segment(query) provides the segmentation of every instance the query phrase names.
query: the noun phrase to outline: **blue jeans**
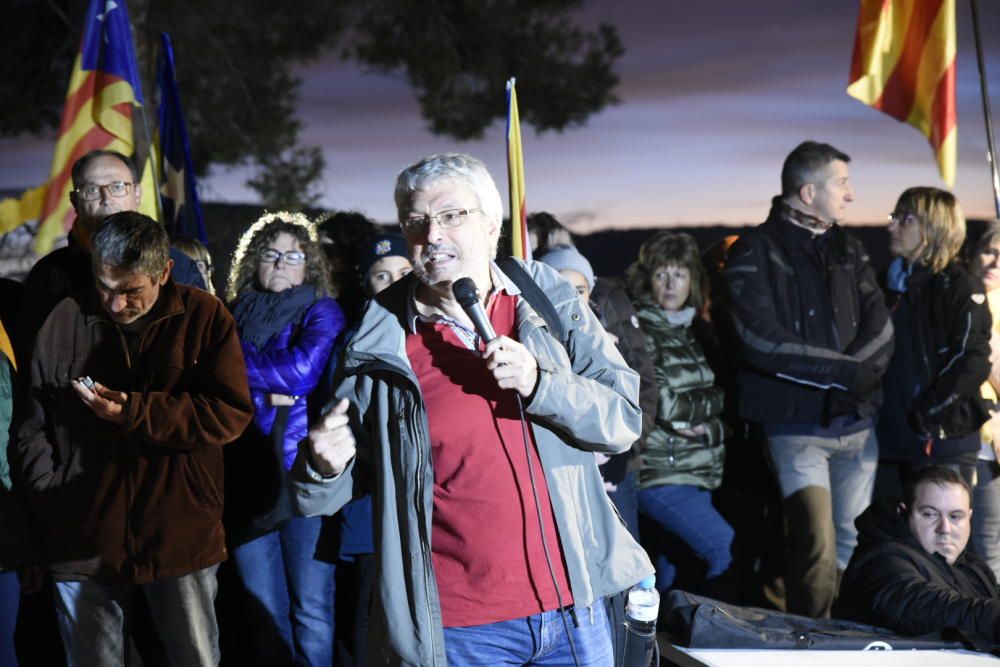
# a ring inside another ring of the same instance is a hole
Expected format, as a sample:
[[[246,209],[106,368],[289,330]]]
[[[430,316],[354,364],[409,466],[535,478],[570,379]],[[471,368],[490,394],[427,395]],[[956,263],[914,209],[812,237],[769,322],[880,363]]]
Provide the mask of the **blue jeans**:
[[[638,505],[637,492],[635,486],[638,471],[628,471],[621,482],[616,486],[616,490],[608,493],[625,523],[627,528],[635,540],[639,543],[638,516]]]
[[[13,667],[17,665],[14,647],[14,637],[19,604],[20,589],[18,577],[16,571],[0,571],[0,667]]]
[[[251,618],[247,639],[253,643],[259,664],[276,665],[290,664],[328,667],[332,662],[334,638],[333,608],[334,592],[334,565],[314,558],[322,526],[321,517],[292,519],[282,527],[235,548],[233,554],[237,571],[250,598],[246,613]]]
[[[704,587],[711,591],[715,582],[728,571],[732,563],[732,545],[735,532],[712,505],[711,492],[703,488],[687,485],[677,485],[665,484],[638,490],[638,508],[661,527],[684,542],[706,566]],[[676,570],[663,554],[656,559],[658,589],[664,592],[673,586]]]
[[[169,664],[206,667],[218,664],[220,658],[214,602],[217,589],[216,565],[187,575],[162,579],[141,585],[153,622],[162,641]],[[106,667],[125,664],[127,643],[124,636],[129,613],[127,601],[134,584],[107,585],[89,581],[58,581],[55,585],[56,614],[67,657],[68,667]]]
[[[574,661],[560,611],[547,611],[522,618],[475,626],[444,628],[445,648],[449,665],[572,665]],[[565,611],[565,620],[569,627],[579,664],[583,666],[611,666],[615,662],[603,599],[598,600],[589,608],[577,608]]]
[[[974,488],[971,543],[975,552],[986,561],[996,575],[1000,576],[1000,465],[995,461],[979,459],[978,464],[978,482]]]

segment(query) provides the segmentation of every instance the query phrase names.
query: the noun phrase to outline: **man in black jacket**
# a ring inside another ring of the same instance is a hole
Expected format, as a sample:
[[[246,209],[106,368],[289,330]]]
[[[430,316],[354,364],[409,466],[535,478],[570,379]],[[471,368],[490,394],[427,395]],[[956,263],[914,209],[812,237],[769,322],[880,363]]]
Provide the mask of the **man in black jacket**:
[[[859,544],[846,571],[834,611],[837,616],[886,627],[903,635],[919,635],[952,627],[977,635],[993,643],[1000,641],[1000,601],[995,577],[986,563],[966,546],[969,540],[972,516],[970,487],[960,474],[944,466],[928,466],[914,473],[903,503],[895,506],[887,502],[875,503],[858,518]]]
[[[838,225],[853,197],[847,165],[849,157],[830,145],[806,141],[789,154],[782,169],[782,194],[774,198],[767,222],[743,234],[730,251],[725,271],[731,319],[739,349],[738,402],[741,419],[763,425],[767,449],[783,498],[787,536],[786,579],[787,611],[814,617],[828,617],[836,593],[838,570],[845,568],[856,543],[854,520],[871,501],[878,452],[871,419],[881,400],[880,381],[892,352],[892,324],[865,250]]]

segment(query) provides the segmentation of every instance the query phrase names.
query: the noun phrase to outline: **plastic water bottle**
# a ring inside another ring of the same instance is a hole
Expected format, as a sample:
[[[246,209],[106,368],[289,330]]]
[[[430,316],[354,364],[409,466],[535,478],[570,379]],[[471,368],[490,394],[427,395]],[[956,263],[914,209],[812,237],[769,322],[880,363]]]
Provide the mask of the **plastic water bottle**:
[[[659,594],[655,587],[655,576],[651,575],[630,589],[627,598],[624,623],[626,631],[623,665],[627,667],[650,667],[657,652],[656,639],[656,622],[659,604]]]

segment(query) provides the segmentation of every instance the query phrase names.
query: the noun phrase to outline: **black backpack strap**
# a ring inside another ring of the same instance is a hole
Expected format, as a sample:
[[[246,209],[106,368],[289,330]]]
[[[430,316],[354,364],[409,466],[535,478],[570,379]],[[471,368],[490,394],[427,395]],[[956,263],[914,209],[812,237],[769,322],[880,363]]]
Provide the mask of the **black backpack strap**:
[[[566,337],[566,332],[553,304],[520,263],[512,257],[505,257],[496,261],[503,273],[521,290],[521,295],[545,321],[550,333],[565,347],[567,342]]]

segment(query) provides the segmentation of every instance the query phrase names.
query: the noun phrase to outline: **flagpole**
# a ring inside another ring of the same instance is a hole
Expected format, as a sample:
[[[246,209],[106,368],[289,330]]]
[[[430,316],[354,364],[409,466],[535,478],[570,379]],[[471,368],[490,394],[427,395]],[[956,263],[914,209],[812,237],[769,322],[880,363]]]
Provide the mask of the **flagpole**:
[[[994,139],[986,73],[979,23],[978,0],[970,0],[972,9],[972,18],[980,81],[981,94],[983,106],[988,147],[988,159],[990,165],[996,215],[1000,219],[1000,170],[998,170],[996,148]]]
[[[150,166],[150,170],[155,189],[153,195],[153,199],[156,207],[157,219],[161,224],[166,225],[166,221],[163,220],[163,212],[160,197],[161,186],[158,176],[158,167],[160,164],[160,156],[156,155],[156,147],[152,139],[149,122],[149,117],[146,112],[146,103],[140,106],[143,123],[144,133],[147,144],[147,161]]]

